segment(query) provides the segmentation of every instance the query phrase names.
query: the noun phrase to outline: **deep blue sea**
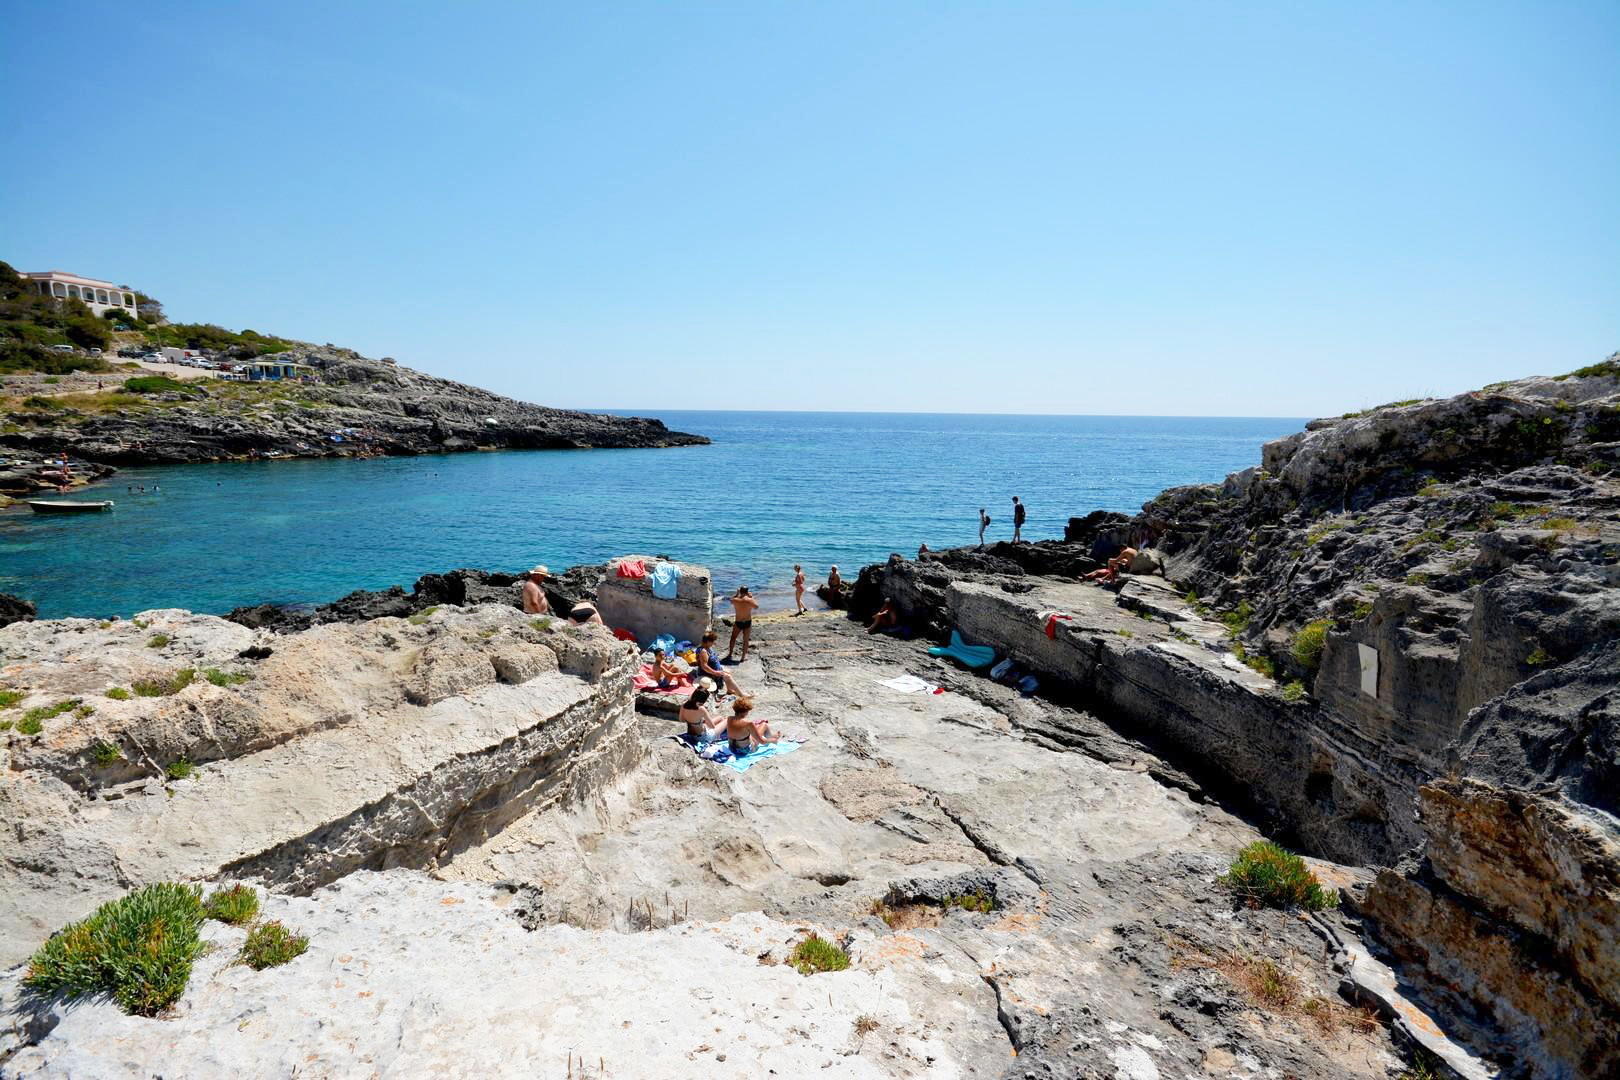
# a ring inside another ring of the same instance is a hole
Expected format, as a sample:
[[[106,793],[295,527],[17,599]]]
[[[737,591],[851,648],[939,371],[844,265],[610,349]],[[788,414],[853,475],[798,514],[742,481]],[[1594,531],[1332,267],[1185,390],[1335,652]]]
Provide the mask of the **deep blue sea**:
[[[514,451],[363,460],[316,460],[131,468],[75,497],[114,498],[115,510],[95,515],[35,515],[23,505],[0,511],[0,589],[36,601],[42,617],[130,615],[143,609],[174,606],[218,614],[245,603],[324,603],[354,589],[412,583],[419,575],[464,566],[518,571],[541,561],[556,570],[629,552],[660,553],[711,566],[718,590],[747,582],[771,608],[789,605],[793,563],[802,563],[813,584],[835,563],[848,576],[889,554],[976,542],[977,510],[985,505],[994,519],[989,538],[1010,538],[1012,494],[1030,507],[1025,538],[1061,537],[1067,518],[1098,508],[1132,512],[1165,487],[1214,480],[1258,462],[1261,443],[1300,429],[1298,419],[707,412],[657,413],[673,429],[709,435],[714,445],[660,450]],[[145,485],[149,494],[128,494],[129,485]]]

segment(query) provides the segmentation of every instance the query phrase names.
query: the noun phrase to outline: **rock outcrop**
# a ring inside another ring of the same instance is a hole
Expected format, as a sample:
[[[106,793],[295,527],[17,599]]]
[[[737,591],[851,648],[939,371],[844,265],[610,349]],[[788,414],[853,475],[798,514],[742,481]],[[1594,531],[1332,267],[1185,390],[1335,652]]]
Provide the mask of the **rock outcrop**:
[[[31,602],[9,594],[0,593],[0,627],[6,626],[16,622],[29,621],[35,618],[37,614],[37,607]]]
[[[213,383],[142,395],[113,409],[35,408],[10,413],[0,446],[35,452],[69,453],[91,462],[115,465],[181,463],[278,456],[323,457],[433,453],[487,448],[554,449],[665,447],[708,443],[704,436],[670,431],[657,419],[612,416],[538,406],[333,347],[300,346],[275,358],[309,367],[318,382]]]
[[[1039,673],[1052,689],[1075,696],[1118,730],[1144,738],[1203,781],[1250,805],[1274,831],[1332,859],[1389,867],[1358,900],[1414,989],[1517,1076],[1557,1077],[1620,1072],[1620,983],[1613,965],[1620,954],[1620,833],[1614,822],[1620,755],[1615,698],[1620,682],[1620,355],[1565,377],[1527,379],[1444,400],[1408,402],[1313,424],[1265,448],[1262,465],[1212,484],[1166,491],[1129,522],[1101,513],[1073,520],[1064,545],[1031,545],[1015,573],[978,565],[982,552],[944,553],[919,563],[897,557],[862,572],[851,609],[859,617],[891,597],[918,631],[941,638],[952,627]],[[1156,546],[1163,576],[1128,576],[1099,589],[1028,565],[1071,550],[1098,561],[1127,544]],[[1069,615],[1047,629],[1045,614]]]

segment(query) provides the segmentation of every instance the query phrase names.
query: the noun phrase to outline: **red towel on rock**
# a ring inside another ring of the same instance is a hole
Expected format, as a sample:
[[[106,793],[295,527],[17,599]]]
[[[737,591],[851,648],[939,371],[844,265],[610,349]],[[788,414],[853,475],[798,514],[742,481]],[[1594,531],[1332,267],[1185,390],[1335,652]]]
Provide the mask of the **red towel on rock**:
[[[612,628],[612,633],[615,638],[622,641],[626,641],[635,642],[636,640],[634,633],[624,628]]]
[[[672,694],[677,692],[690,693],[695,687],[690,674],[683,674],[675,678],[670,687],[660,688],[651,675],[651,665],[643,665],[632,677],[632,689],[637,692],[647,691]]]
[[[617,576],[621,578],[636,579],[647,577],[647,572],[644,560],[638,559],[624,559],[617,564]]]

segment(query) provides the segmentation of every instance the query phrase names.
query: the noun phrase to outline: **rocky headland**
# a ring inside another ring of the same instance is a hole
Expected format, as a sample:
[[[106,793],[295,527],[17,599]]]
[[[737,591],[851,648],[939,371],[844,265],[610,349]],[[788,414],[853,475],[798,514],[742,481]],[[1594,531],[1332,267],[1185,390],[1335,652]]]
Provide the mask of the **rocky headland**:
[[[906,634],[874,635],[836,613],[756,618],[756,648],[734,675],[799,749],[735,773],[671,740],[670,701],[630,691],[638,650],[600,629],[523,615],[512,575],[462,569],[307,610],[249,607],[224,618],[154,610],[131,620],[20,621],[0,629],[0,827],[0,963],[23,965],[53,930],[155,880],[250,884],[265,892],[262,915],[308,936],[307,952],[262,972],[234,962],[248,929],[210,922],[188,986],[156,1018],[26,990],[22,965],[0,978],[0,1072],[15,1076],[248,1075],[903,1076],[1128,1077],[1606,1077],[1620,1072],[1620,415],[1620,356],[1580,372],[1315,422],[1222,484],[1167,490],[1136,515],[1077,516],[1063,541],[956,550],[866,567],[846,599],[855,621],[892,600]],[[1299,850],[1339,901],[1321,912],[1254,907],[1222,880],[1236,852],[1265,835]],[[1023,692],[926,652],[954,631],[1040,681]],[[551,583],[554,606],[602,593],[609,567],[586,566]],[[803,975],[801,949],[811,934],[836,947],[848,967]],[[1140,551],[1115,581],[1079,581],[1128,545]],[[904,674],[939,688],[911,695],[885,683]]]
[[[327,457],[422,454],[485,449],[560,449],[665,447],[708,443],[707,437],[671,431],[656,419],[593,414],[530,404],[332,346],[297,345],[272,359],[305,366],[313,379],[248,383],[209,379],[138,392],[35,394],[13,401],[0,428],[0,447],[37,456],[64,456],[99,465],[166,464],[272,457]]]

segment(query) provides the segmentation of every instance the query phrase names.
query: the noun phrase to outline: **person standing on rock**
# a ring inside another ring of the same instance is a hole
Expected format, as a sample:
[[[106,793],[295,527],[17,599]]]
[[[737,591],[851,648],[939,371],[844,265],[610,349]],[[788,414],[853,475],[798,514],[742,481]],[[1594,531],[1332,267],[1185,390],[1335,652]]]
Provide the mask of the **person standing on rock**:
[[[1014,533],[1013,543],[1021,543],[1021,529],[1026,519],[1026,507],[1021,502],[1018,496],[1012,496]]]
[[[522,605],[524,613],[534,615],[546,615],[550,613],[549,603],[542,584],[549,576],[549,570],[545,565],[538,565],[528,573],[522,586]]]
[[[807,609],[804,603],[804,597],[806,585],[806,578],[800,564],[795,564],[794,569],[795,574],[793,583],[795,593],[796,609],[795,616],[800,616],[806,613]]]
[[[988,514],[986,508],[981,507],[979,514],[979,527],[978,531],[979,541],[978,545],[981,550],[984,547],[985,539],[985,533],[992,520]]]
[[[753,616],[758,606],[758,600],[751,595],[748,586],[741,586],[729,599],[734,608],[735,614],[726,658],[726,662],[746,661],[748,649],[751,639],[751,626]],[[738,659],[733,656],[740,634],[742,642],[742,656]]]

